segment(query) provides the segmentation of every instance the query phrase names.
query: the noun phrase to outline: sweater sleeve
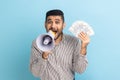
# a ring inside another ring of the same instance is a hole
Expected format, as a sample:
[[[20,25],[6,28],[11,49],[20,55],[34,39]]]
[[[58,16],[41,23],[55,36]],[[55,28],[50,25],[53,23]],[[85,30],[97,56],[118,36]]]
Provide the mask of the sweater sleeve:
[[[73,71],[79,73],[83,73],[85,71],[88,64],[88,63],[87,59],[85,55],[80,54],[81,45],[79,41],[78,40],[75,46],[74,54],[73,59]]]
[[[34,76],[39,77],[41,77],[44,72],[46,68],[47,60],[43,59],[42,56],[42,51],[39,49],[38,48],[36,45],[35,41],[33,41],[31,49],[31,53],[30,64],[30,70]]]

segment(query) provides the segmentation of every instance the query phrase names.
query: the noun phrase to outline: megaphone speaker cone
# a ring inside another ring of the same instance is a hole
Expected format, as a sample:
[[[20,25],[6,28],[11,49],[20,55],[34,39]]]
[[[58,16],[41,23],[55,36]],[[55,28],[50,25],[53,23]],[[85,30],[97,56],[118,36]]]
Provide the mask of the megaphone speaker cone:
[[[48,34],[43,34],[38,36],[36,40],[36,44],[39,49],[43,51],[49,51],[53,49],[54,47],[54,38],[50,35],[47,33]]]

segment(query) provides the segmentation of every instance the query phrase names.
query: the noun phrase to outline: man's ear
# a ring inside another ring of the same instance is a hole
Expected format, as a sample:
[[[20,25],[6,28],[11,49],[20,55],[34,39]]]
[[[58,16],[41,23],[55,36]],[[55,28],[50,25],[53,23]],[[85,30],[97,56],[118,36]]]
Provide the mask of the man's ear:
[[[63,25],[63,28],[65,28],[66,24],[65,22]]]

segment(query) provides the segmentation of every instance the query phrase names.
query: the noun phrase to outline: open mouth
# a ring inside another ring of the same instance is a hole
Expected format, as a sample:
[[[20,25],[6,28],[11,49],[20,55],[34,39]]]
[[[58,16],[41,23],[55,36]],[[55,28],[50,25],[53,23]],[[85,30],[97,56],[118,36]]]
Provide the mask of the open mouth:
[[[58,31],[53,31],[54,34],[58,33],[56,32]]]
[[[56,36],[57,31],[53,30],[51,30]]]
[[[54,37],[56,37],[57,31],[54,30],[50,30],[50,31]]]

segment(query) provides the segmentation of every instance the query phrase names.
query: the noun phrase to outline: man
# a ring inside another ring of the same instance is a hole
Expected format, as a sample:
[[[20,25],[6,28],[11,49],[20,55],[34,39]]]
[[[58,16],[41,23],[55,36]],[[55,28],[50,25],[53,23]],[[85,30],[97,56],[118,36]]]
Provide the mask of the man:
[[[88,63],[86,59],[87,47],[88,43],[89,45],[90,40],[89,36],[82,32],[78,35],[79,38],[74,37],[63,33],[63,30],[65,26],[64,18],[64,14],[61,10],[55,9],[56,10],[51,10],[46,13],[45,27],[47,32],[51,30],[52,31],[55,33],[55,39],[54,37],[55,47],[50,51],[46,52],[40,51],[42,50],[38,48],[36,44],[36,40],[33,41],[32,45],[32,49],[30,63],[30,69],[34,76],[38,77],[42,80],[75,80],[75,72],[80,73],[84,72]]]

